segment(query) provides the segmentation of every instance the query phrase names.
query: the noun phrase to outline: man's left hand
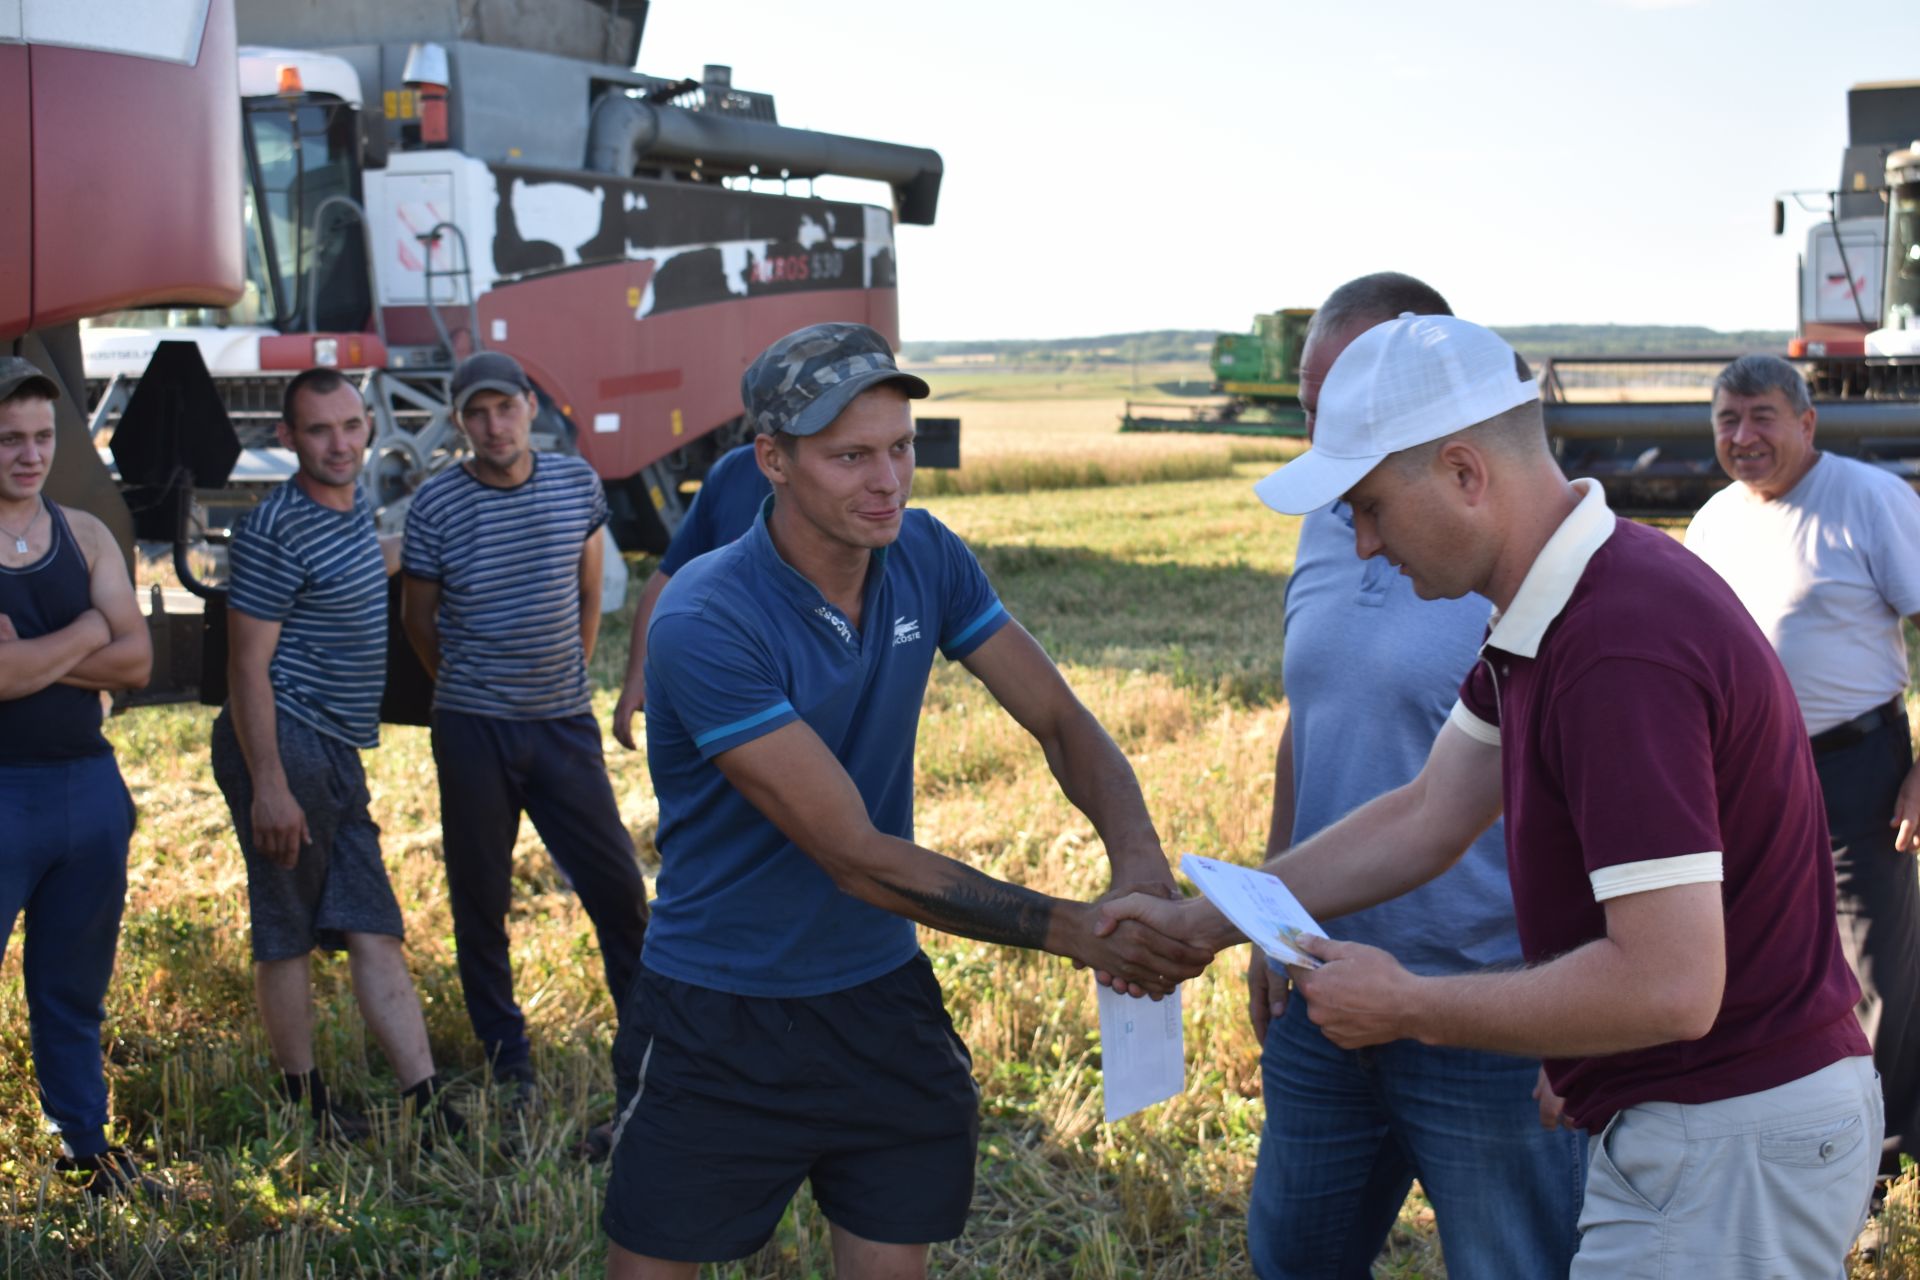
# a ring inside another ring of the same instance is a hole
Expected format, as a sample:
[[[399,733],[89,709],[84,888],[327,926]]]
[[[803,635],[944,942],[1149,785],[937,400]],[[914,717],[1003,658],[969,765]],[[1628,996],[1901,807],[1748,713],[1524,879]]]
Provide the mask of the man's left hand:
[[[1289,972],[1300,996],[1307,1001],[1308,1015],[1333,1044],[1346,1049],[1362,1048],[1409,1036],[1410,1011],[1416,1007],[1419,978],[1406,970],[1387,952],[1366,945],[1302,935],[1295,946],[1323,963],[1316,969],[1290,967]]]
[[[1902,852],[1920,852],[1920,761],[1916,761],[1904,780],[1897,795],[1895,811],[1890,823],[1895,830],[1895,849]]]
[[[3,613],[0,613],[0,641],[11,641],[18,640],[19,636],[9,617]]]

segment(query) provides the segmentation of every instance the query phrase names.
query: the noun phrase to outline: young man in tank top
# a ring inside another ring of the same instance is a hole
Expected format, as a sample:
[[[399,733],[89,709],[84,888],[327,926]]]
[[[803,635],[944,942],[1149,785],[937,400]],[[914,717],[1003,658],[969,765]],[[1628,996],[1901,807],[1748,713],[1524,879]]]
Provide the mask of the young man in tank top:
[[[24,358],[0,357],[0,830],[7,832],[0,860],[0,956],[17,915],[26,914],[25,987],[35,1070],[43,1111],[64,1144],[58,1168],[80,1175],[89,1192],[159,1191],[124,1148],[109,1145],[100,1034],[104,995],[112,973],[123,906],[134,806],[103,733],[102,691],[144,687],[150,675],[151,647],[124,560],[106,527],[92,515],[57,505],[41,493],[54,459],[56,383]]]

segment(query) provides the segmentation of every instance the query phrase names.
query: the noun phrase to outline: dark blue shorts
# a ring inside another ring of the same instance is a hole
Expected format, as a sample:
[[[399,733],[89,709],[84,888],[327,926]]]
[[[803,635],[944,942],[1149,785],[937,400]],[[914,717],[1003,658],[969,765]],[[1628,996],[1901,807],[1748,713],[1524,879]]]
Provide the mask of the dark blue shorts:
[[[665,978],[644,969],[628,995],[613,1056],[619,1100],[604,1225],[610,1240],[643,1257],[716,1263],[745,1257],[765,1245],[803,1179],[829,1221],[865,1240],[914,1245],[955,1238],[964,1227],[971,1198],[978,1131],[978,1097],[968,1052],[953,1029],[927,958],[920,956],[874,981],[824,996],[780,999],[738,996]]]

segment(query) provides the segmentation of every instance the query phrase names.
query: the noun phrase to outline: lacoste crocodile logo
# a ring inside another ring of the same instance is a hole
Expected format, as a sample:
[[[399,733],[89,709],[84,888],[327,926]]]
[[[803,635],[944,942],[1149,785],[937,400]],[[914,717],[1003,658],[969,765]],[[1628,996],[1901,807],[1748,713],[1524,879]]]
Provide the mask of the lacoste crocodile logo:
[[[893,626],[893,642],[895,646],[920,640],[920,627],[917,619],[910,620],[903,617],[896,619]]]

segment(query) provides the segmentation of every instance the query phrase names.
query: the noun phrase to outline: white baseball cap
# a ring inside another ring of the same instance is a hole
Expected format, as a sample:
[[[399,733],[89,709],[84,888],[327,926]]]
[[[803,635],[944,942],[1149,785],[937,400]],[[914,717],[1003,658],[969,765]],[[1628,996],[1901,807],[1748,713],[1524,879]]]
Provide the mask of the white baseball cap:
[[[1538,398],[1537,382],[1519,377],[1522,366],[1514,350],[1492,331],[1453,316],[1408,314],[1366,330],[1341,353],[1323,383],[1316,407],[1314,439],[1311,449],[1254,485],[1257,496],[1276,512],[1304,515],[1337,500],[1390,454],[1437,440]]]

